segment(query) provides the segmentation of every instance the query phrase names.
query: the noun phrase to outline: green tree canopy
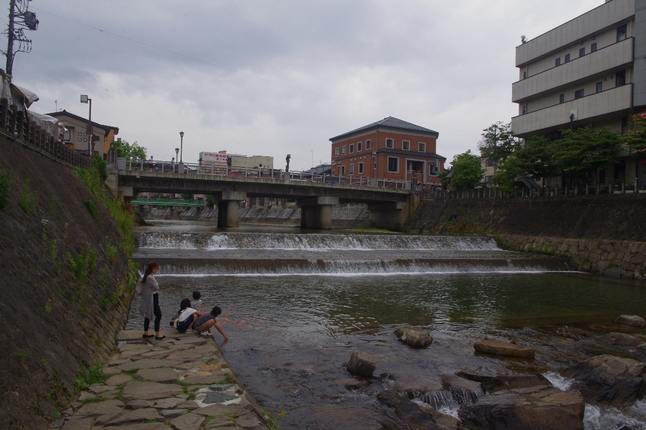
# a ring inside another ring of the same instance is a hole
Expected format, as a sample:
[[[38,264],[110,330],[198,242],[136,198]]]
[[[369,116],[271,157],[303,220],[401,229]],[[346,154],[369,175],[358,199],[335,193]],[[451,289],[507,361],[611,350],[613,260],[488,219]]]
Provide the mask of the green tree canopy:
[[[459,154],[454,156],[452,163],[451,185],[458,189],[466,189],[471,188],[478,184],[482,179],[485,170],[481,167],[480,157],[473,155],[469,149],[465,153]]]
[[[616,163],[616,158],[620,148],[620,142],[619,135],[611,131],[606,127],[596,130],[587,127],[574,130],[562,130],[562,139],[552,142],[550,149],[555,165],[565,174],[570,175],[571,180],[584,181],[599,168],[609,164]]]
[[[136,141],[131,144],[124,140],[121,139],[113,142],[115,146],[117,157],[129,159],[131,158],[146,159],[146,148],[139,145]]]
[[[515,151],[520,148],[520,140],[512,135],[511,130],[511,123],[503,123],[499,121],[487,128],[483,130],[482,139],[478,144],[478,148],[481,152],[482,158],[491,160],[497,163],[502,163]]]
[[[635,152],[635,154],[640,158],[646,157],[646,118],[640,115],[634,115],[631,119],[630,129],[624,136],[627,144],[630,150]]]

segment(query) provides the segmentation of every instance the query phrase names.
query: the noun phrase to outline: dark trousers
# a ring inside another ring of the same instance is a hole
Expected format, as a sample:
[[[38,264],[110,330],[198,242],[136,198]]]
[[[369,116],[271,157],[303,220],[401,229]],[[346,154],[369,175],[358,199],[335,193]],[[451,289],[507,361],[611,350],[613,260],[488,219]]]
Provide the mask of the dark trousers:
[[[160,324],[162,315],[161,310],[159,304],[158,294],[153,294],[154,316],[155,316],[154,325],[155,332],[160,332]],[[144,320],[144,331],[148,331],[150,323],[150,319],[146,318]]]

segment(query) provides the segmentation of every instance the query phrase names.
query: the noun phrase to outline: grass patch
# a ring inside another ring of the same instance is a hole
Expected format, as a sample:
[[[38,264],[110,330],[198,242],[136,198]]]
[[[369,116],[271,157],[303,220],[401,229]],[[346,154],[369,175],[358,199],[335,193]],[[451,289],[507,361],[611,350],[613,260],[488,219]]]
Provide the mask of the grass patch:
[[[96,205],[94,201],[90,199],[88,199],[83,201],[83,203],[86,208],[90,213],[95,220],[97,219],[98,214]]]
[[[68,260],[73,271],[75,278],[81,281],[85,280],[92,274],[96,267],[97,263],[96,259],[98,254],[89,247],[82,251],[75,257],[72,257],[70,253],[68,253]]]
[[[96,366],[87,373],[78,375],[75,382],[75,386],[78,391],[82,390],[87,389],[90,385],[98,383],[103,383],[108,378],[104,375],[102,366]]]
[[[110,244],[108,244],[106,248],[106,256],[112,265],[114,265],[116,261],[118,251],[116,247]]]
[[[10,176],[8,172],[0,173],[0,211],[7,207],[10,201],[11,180]]]
[[[21,207],[25,213],[29,214],[35,206],[37,199],[37,191],[31,190],[30,185],[30,180],[26,179],[23,186],[23,190],[21,198]]]

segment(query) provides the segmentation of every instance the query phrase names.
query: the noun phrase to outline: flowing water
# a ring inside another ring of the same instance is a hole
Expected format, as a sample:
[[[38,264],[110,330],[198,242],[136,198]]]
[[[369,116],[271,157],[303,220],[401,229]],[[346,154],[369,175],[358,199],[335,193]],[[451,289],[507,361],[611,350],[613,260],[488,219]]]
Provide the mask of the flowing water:
[[[397,422],[374,398],[382,390],[406,391],[416,402],[455,416],[460,404],[472,402],[485,393],[442,389],[441,376],[464,370],[484,368],[496,372],[543,372],[555,386],[566,390],[569,382],[558,375],[558,369],[598,353],[613,351],[614,346],[604,341],[604,333],[622,330],[612,322],[621,314],[641,314],[646,305],[646,289],[636,283],[625,283],[572,272],[563,259],[502,251],[491,238],[469,238],[335,233],[325,234],[260,229],[244,232],[216,232],[205,224],[167,223],[141,230],[135,260],[142,263],[155,259],[161,266],[158,276],[164,327],[182,299],[199,289],[206,309],[218,304],[224,311],[218,320],[231,340],[223,346],[224,357],[259,403],[282,422],[282,429],[375,428],[383,415]],[[646,429],[646,405],[640,402],[620,408],[606,408],[601,405],[586,405],[586,429],[618,428],[623,424]],[[519,360],[506,360],[474,354],[472,344],[486,336],[536,348],[537,359],[530,363]],[[428,327],[434,340],[429,348],[416,351],[397,341],[393,330],[403,325]],[[375,377],[369,381],[353,378],[344,367],[354,349],[370,353],[376,362]],[[128,328],[142,327],[137,296],[131,307]]]

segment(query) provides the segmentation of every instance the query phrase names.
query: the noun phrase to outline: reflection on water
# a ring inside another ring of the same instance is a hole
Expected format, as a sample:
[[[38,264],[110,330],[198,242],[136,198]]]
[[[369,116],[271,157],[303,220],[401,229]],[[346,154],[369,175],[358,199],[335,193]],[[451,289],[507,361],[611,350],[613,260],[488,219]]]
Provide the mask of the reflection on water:
[[[375,275],[366,270],[332,275],[328,273],[273,274],[269,277],[258,271],[255,258],[259,250],[252,250],[253,257],[241,263],[250,267],[245,276],[218,275],[211,271],[215,256],[199,249],[172,258],[163,249],[139,249],[137,259],[141,261],[163,257],[173,268],[171,275],[162,267],[158,278],[161,288],[160,297],[165,325],[182,298],[197,290],[201,291],[205,309],[218,304],[224,311],[219,320],[231,341],[222,346],[225,358],[259,402],[275,414],[286,411],[282,429],[302,428],[305,422],[312,428],[332,428],[321,424],[316,411],[326,410],[328,418],[337,415],[346,428],[351,428],[343,412],[358,407],[387,413],[375,401],[375,393],[385,389],[408,390],[422,394],[441,391],[440,376],[462,370],[484,367],[495,372],[508,372],[510,367],[532,371],[545,368],[554,370],[588,356],[602,348],[612,351],[613,345],[603,343],[603,332],[622,330],[612,322],[621,314],[641,314],[646,307],[646,290],[638,284],[621,282],[573,273],[500,273],[493,266],[488,273],[385,273]],[[538,351],[535,363],[515,362],[474,354],[472,344],[486,336],[533,347]],[[357,349],[371,354],[376,361],[375,380],[359,389],[348,389],[346,381],[352,376],[344,369],[352,352]],[[401,324],[428,327],[435,342],[427,350],[413,350],[397,341],[392,331]],[[142,328],[138,300],[135,296],[127,328]],[[591,409],[585,428],[591,429],[606,418],[607,412],[599,412],[600,419],[594,419],[595,409]],[[641,421],[640,408],[628,407],[620,413]],[[219,255],[222,260],[239,261],[235,250],[223,250]],[[410,250],[390,250],[384,258],[396,258],[409,255]],[[364,253],[348,251],[343,258],[361,260]],[[262,259],[271,261],[276,251],[266,250]],[[491,251],[464,251],[482,253],[481,258],[490,258]],[[443,405],[447,412],[455,413],[455,405]]]

